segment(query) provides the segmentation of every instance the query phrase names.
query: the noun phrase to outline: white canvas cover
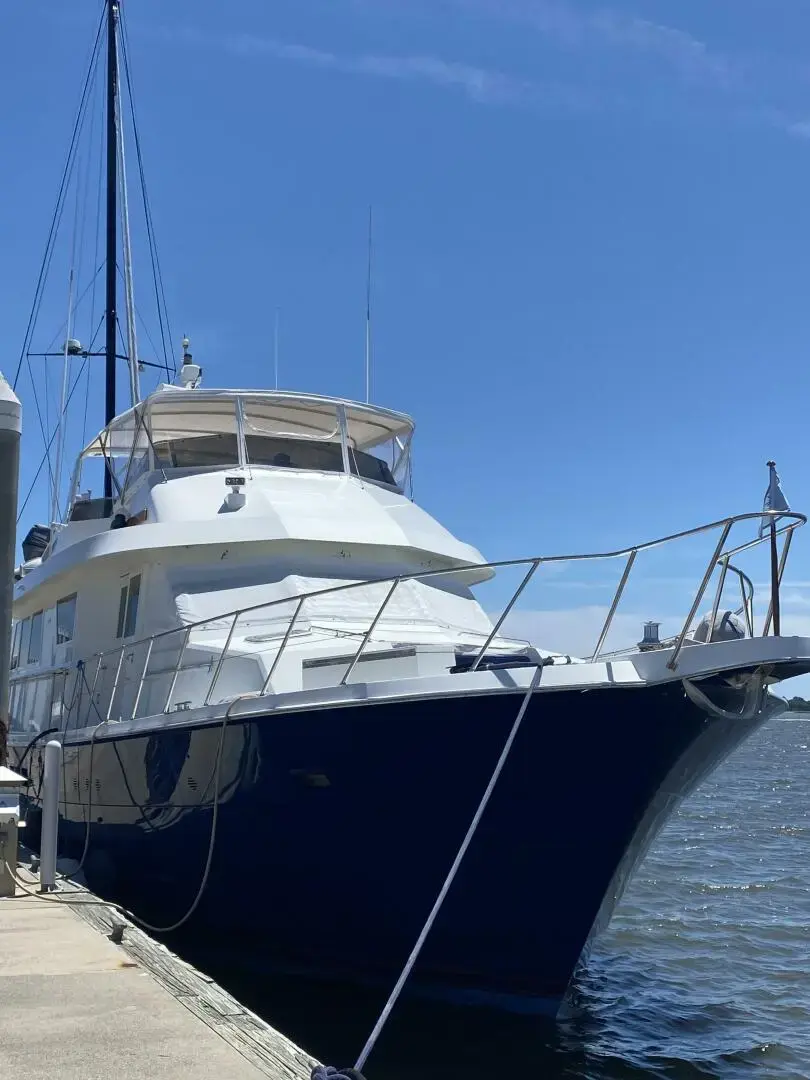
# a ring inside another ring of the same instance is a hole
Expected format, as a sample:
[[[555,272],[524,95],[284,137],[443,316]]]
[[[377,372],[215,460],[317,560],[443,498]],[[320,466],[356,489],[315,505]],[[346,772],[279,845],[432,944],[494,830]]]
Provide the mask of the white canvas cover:
[[[220,587],[209,581],[199,587],[186,587],[175,592],[175,602],[181,623],[188,626],[208,619],[205,629],[229,631],[232,619],[227,613],[259,604],[272,605],[241,615],[237,629],[238,637],[283,634],[295,609],[296,598],[305,593],[322,592],[307,599],[296,623],[297,628],[318,627],[337,631],[362,632],[368,627],[390,589],[391,582],[374,582],[334,592],[320,591],[348,584],[341,580],[292,574],[277,582],[229,588],[223,579]],[[399,635],[411,629],[420,629],[423,634],[430,627],[462,634],[486,635],[492,627],[489,620],[472,596],[452,593],[423,582],[411,580],[399,583],[376,627],[379,631],[396,629]]]

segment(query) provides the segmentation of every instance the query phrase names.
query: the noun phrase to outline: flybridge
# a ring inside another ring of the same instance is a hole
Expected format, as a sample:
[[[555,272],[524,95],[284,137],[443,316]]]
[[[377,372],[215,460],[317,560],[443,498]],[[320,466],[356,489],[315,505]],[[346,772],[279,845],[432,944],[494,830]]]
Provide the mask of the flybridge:
[[[281,391],[227,390],[187,390],[164,385],[140,403],[115,419],[81,452],[73,482],[69,520],[84,512],[87,495],[82,495],[84,467],[102,457],[113,484],[116,501],[124,503],[146,473],[216,468],[253,467],[353,475],[403,492],[409,486],[413,421],[405,414],[343,399]]]

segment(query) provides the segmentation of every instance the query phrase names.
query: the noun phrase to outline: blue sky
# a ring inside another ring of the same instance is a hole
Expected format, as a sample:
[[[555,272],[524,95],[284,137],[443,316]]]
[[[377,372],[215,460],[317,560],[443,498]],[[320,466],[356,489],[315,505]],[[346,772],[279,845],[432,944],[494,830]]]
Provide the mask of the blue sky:
[[[810,338],[810,216],[806,210],[810,179],[810,10],[788,0],[640,0],[602,4],[575,0],[199,0],[193,5],[156,0],[125,0],[147,175],[175,340],[189,333],[209,384],[271,385],[273,310],[281,310],[281,383],[285,387],[362,397],[366,221],[369,202],[375,215],[373,399],[416,417],[415,494],[422,505],[491,558],[616,547],[761,506],[768,457],[777,459],[787,495],[796,509],[810,507],[805,429]],[[6,46],[0,77],[0,135],[6,164],[0,208],[0,335],[7,374],[16,364],[99,3],[9,0],[0,17]],[[678,613],[700,568],[691,555],[655,569],[658,583],[632,601],[631,619]],[[784,606],[790,626],[810,631],[810,534],[799,534]],[[38,342],[45,345],[62,321],[67,295],[67,258],[56,258]],[[589,578],[569,588],[549,583],[537,607],[586,609],[606,602]],[[42,449],[24,380],[27,428],[24,490]],[[148,307],[148,275],[142,247],[136,249],[136,286]],[[43,518],[47,499],[34,497],[29,520]]]

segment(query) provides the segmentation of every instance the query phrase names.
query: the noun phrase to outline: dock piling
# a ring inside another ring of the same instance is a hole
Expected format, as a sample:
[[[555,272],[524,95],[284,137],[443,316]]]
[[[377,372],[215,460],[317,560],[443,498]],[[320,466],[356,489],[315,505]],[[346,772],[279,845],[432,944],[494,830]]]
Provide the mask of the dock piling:
[[[21,427],[21,404],[12,389],[0,372],[0,766],[6,763],[6,739],[9,723],[9,687],[13,590]]]

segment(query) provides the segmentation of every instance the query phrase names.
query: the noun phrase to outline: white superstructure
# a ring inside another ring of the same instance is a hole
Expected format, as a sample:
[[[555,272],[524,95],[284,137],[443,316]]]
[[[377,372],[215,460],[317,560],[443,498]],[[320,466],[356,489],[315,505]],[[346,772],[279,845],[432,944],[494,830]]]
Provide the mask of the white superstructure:
[[[47,548],[17,570],[12,668],[18,684],[11,715],[33,730],[45,722],[30,700],[42,673],[71,667],[84,658],[159,634],[148,658],[122,650],[119,668],[95,673],[96,697],[117,681],[121,716],[161,710],[181,648],[184,658],[172,699],[194,702],[225,648],[228,656],[212,701],[259,689],[285,692],[336,683],[384,599],[390,578],[432,571],[426,581],[404,580],[378,619],[363,660],[364,679],[382,671],[395,677],[439,672],[453,666],[458,650],[478,650],[493,626],[468,588],[492,576],[478,550],[458,540],[407,496],[414,425],[407,415],[339,399],[277,391],[202,390],[195,379],[180,387],[164,386],[115,420],[79,455],[64,521],[53,526]],[[313,595],[298,612],[292,632],[287,631],[299,596],[351,583],[381,581],[381,585]],[[100,465],[114,475],[114,498],[97,497],[88,483],[98,483]],[[515,650],[516,644],[498,637],[491,648]],[[229,613],[254,607],[234,624]],[[273,665],[286,634],[283,662]],[[151,675],[138,691],[145,663]]]

